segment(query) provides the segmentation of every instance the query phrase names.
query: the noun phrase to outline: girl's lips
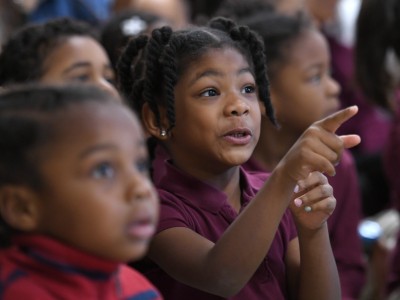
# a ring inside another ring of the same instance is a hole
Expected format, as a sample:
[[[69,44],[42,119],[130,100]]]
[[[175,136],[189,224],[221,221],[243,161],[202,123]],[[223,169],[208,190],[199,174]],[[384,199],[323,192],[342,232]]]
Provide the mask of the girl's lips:
[[[248,144],[251,140],[252,136],[252,132],[249,129],[245,128],[237,128],[235,129],[230,131],[223,135],[223,138],[227,141],[233,144],[238,145],[244,145]]]
[[[137,239],[149,239],[154,235],[156,228],[156,226],[154,222],[153,222],[149,219],[145,219],[141,220],[132,222],[128,225],[128,234],[132,237],[136,238]]]

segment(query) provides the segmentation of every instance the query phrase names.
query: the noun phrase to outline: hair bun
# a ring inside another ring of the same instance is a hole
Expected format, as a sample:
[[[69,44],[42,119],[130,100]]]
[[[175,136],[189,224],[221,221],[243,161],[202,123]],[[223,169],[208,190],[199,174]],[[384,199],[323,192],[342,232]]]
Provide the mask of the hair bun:
[[[236,27],[236,24],[230,19],[223,17],[218,17],[211,19],[208,25],[211,28],[218,29],[225,32],[229,32],[234,28]]]

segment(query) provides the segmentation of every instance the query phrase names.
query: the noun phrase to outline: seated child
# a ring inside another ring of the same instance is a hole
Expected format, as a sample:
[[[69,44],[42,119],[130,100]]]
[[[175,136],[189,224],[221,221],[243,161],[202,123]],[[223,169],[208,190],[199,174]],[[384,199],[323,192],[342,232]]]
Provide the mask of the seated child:
[[[92,27],[85,23],[70,19],[62,18],[52,20],[39,24],[29,24],[17,31],[5,42],[0,53],[0,86],[7,87],[17,84],[32,82],[49,84],[70,83],[89,83],[94,84],[111,93],[118,94],[114,86],[115,74],[106,52],[98,40],[97,35]]]
[[[268,59],[267,64],[267,71],[271,85],[271,100],[274,106],[279,127],[274,126],[264,117],[261,123],[261,135],[252,157],[245,165],[249,170],[261,170],[271,172],[305,130],[314,122],[336,111],[340,105],[339,99],[340,87],[330,74],[330,54],[326,39],[318,29],[312,25],[311,20],[302,13],[291,16],[287,16],[269,12],[257,14],[239,21],[254,30],[263,38],[265,46],[265,54]],[[362,217],[360,188],[354,158],[347,148],[343,153],[340,162],[336,167],[336,176],[329,178],[329,183],[332,185],[337,202],[335,210],[328,220],[328,228],[333,252],[339,273],[342,291],[342,300],[358,299],[365,280],[365,270],[364,255],[361,240],[358,234],[358,225]]]
[[[43,300],[58,299],[162,299],[157,290],[138,272],[123,264],[138,259],[146,253],[158,219],[158,198],[148,174],[148,157],[142,129],[137,119],[120,100],[96,88],[87,86],[47,87],[43,85],[35,87],[28,86],[8,90],[0,95],[0,222],[2,248],[0,252],[0,298],[4,300],[33,299]]]
[[[272,299],[340,299],[341,294],[338,274],[330,243],[326,221],[337,204],[324,173],[331,177],[344,149],[357,145],[360,141],[359,136],[338,136],[334,133],[340,125],[357,113],[357,107],[350,107],[313,123],[295,143],[271,174],[249,172],[240,166],[251,157],[260,135],[262,111],[274,122],[274,113],[269,97],[269,88],[262,42],[255,33],[224,18],[216,18],[206,27],[193,27],[180,31],[173,31],[168,27],[153,30],[152,37],[142,36],[130,41],[120,59],[119,69],[131,77],[122,90],[132,97],[130,102],[140,111],[147,130],[165,149],[153,171],[157,178],[156,184],[161,200],[160,224],[150,246],[148,257],[156,264],[145,273],[161,291],[166,299]]]

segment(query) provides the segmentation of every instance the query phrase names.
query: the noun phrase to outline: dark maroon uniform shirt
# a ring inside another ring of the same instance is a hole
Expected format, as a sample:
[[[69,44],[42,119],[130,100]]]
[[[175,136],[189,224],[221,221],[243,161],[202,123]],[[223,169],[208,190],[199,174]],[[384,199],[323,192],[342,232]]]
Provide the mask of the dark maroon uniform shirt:
[[[192,230],[213,242],[217,241],[238,215],[228,202],[225,194],[209,185],[178,170],[167,161],[164,167],[160,166],[153,171],[163,172],[164,176],[159,176],[159,181],[157,185],[161,201],[161,211],[158,232],[175,227],[184,227]],[[286,211],[282,219],[270,249],[264,260],[247,285],[235,296],[228,299],[243,300],[268,299],[272,300],[287,299],[287,290],[286,273],[284,259],[289,242],[298,236],[290,211]],[[155,265],[155,267],[147,271],[146,275],[160,291],[165,299],[188,299],[192,300],[205,299],[210,300],[223,298],[209,294],[183,284],[175,280]],[[267,178],[267,173],[249,173],[241,169],[241,179],[243,207],[247,205],[261,187]]]

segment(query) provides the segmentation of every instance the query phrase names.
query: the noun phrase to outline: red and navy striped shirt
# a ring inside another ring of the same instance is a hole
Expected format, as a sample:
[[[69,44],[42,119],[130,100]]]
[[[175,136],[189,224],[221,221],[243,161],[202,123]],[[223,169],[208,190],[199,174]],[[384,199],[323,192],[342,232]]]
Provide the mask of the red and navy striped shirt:
[[[58,299],[69,300],[83,299],[126,300],[162,300],[161,296],[155,287],[144,277],[138,272],[127,266],[99,258],[67,246],[47,237],[34,235],[22,235],[15,239],[14,246],[0,251],[0,299],[7,300],[31,299],[50,300]]]

